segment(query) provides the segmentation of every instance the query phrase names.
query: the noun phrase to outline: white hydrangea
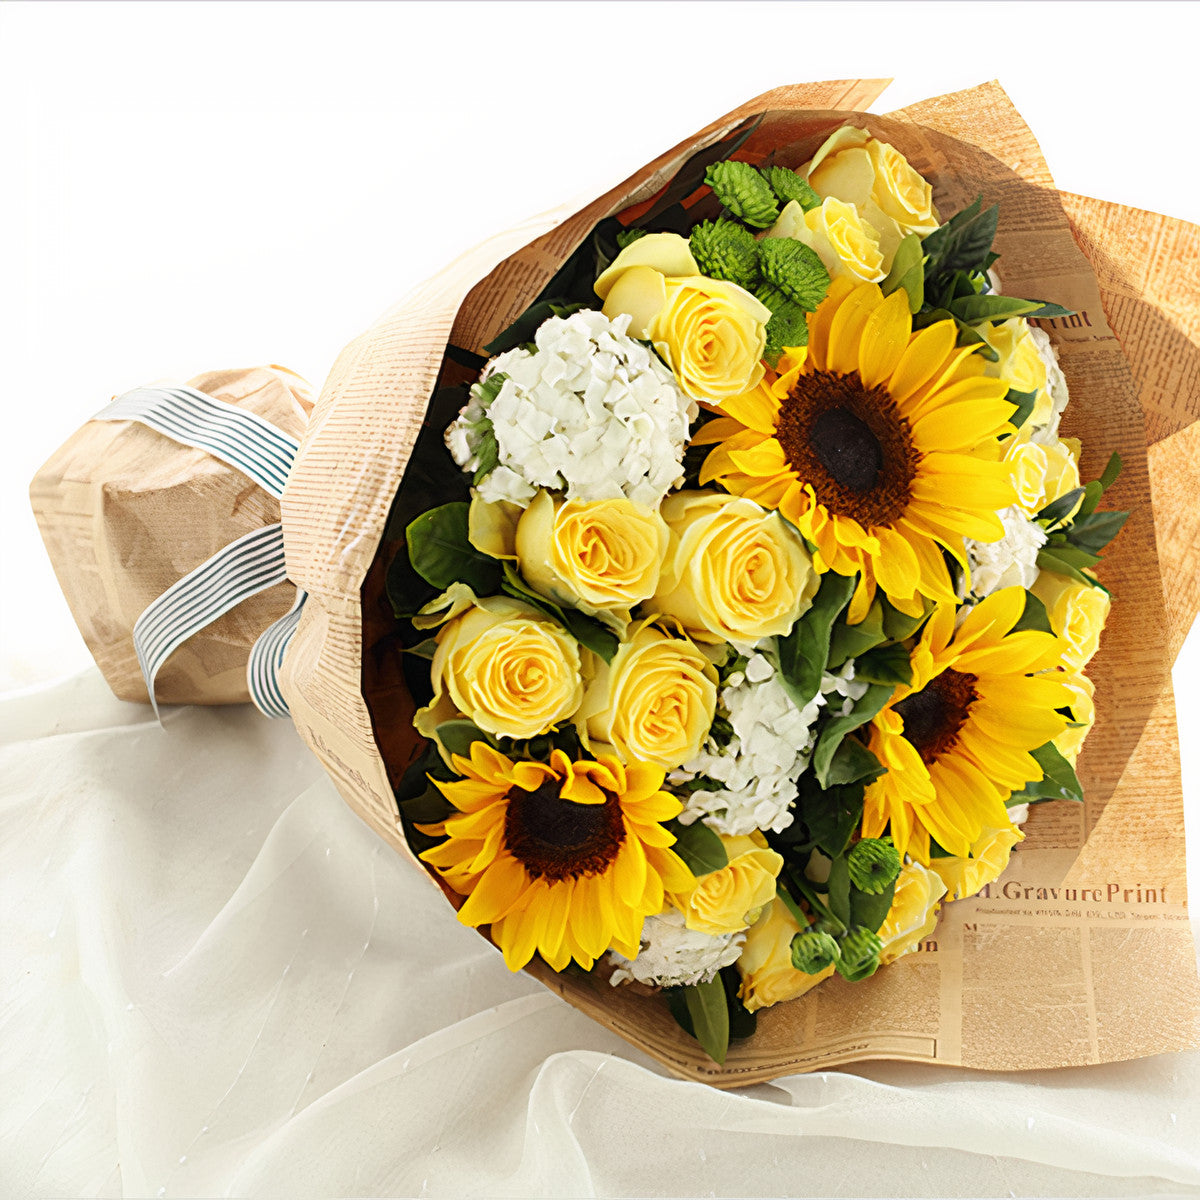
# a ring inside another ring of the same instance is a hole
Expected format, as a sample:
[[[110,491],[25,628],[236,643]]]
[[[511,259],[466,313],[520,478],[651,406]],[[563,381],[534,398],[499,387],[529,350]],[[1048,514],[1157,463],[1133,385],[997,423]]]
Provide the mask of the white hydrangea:
[[[646,917],[641,934],[641,947],[635,960],[630,960],[614,951],[609,952],[610,960],[618,966],[609,979],[613,987],[630,979],[651,986],[687,986],[711,981],[722,968],[735,962],[740,955],[745,938],[744,931],[730,934],[712,935],[687,929],[683,914],[673,908],[663,913]]]
[[[854,680],[853,659],[835,673],[824,672],[818,694],[802,710],[795,705],[780,682],[774,665],[763,653],[754,652],[743,671],[731,675],[720,695],[720,705],[734,732],[726,746],[711,736],[700,753],[668,778],[677,784],[701,776],[723,785],[719,789],[692,791],[679,821],[687,825],[701,819],[715,831],[728,836],[746,835],[756,830],[782,831],[795,820],[790,806],[796,795],[796,782],[810,760],[815,739],[812,728],[822,708],[841,696],[840,713],[847,713],[869,685]]]
[[[1030,807],[1028,803],[1010,806],[1007,811],[1009,818],[1013,824],[1019,826],[1025,823],[1028,819]]]
[[[624,497],[648,507],[657,507],[668,491],[682,480],[682,460],[691,423],[699,407],[682,393],[669,369],[645,346],[626,335],[629,315],[610,320],[601,311],[583,310],[564,318],[550,317],[535,332],[535,353],[519,346],[490,361],[482,378],[501,372],[508,377],[486,411],[475,396],[447,431],[446,444],[464,471],[479,468],[478,449],[490,421],[498,446],[500,463],[476,487],[483,500],[527,503],[541,487],[565,492],[568,499],[594,500]]]
[[[1031,440],[1045,444],[1052,444],[1058,440],[1059,421],[1069,399],[1067,383],[1060,366],[1058,354],[1047,332],[1030,324],[1030,333],[1046,368],[1048,389],[1052,400],[1052,414],[1049,422],[1034,429]]]
[[[1036,561],[1038,552],[1048,539],[1045,530],[1017,507],[1013,506],[999,511],[1005,533],[1002,539],[989,543],[967,539],[965,543],[970,567],[972,595],[980,599],[1002,588],[1013,586],[1032,587],[1039,573]]]

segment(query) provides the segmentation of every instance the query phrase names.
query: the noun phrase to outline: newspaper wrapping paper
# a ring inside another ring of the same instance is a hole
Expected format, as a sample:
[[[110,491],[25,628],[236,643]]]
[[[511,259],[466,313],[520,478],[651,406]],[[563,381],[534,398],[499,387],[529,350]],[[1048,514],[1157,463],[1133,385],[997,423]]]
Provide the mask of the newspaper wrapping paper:
[[[426,283],[344,350],[326,383],[284,494],[282,508],[291,577],[312,596],[283,666],[283,688],[297,726],[354,810],[396,848],[407,853],[391,790],[417,749],[382,586],[387,556],[379,541],[434,385],[463,377],[442,355],[448,344],[477,352],[524,309],[598,220],[652,197],[690,155],[755,117],[762,119],[741,152],[798,167],[832,129],[850,120],[898,147],[932,184],[940,211],[952,214],[980,194],[1002,207],[999,237],[1006,291],[1057,300],[1079,315],[1048,325],[1073,395],[1062,432],[1085,437],[1084,475],[1096,476],[1114,449],[1126,466],[1108,502],[1134,513],[1102,569],[1117,600],[1093,674],[1098,722],[1078,765],[1087,802],[1036,806],[1006,876],[979,897],[949,906],[922,948],[858,985],[834,977],[802,998],[761,1012],[755,1037],[733,1044],[722,1068],[676,1027],[662,1000],[589,978],[554,974],[538,962],[528,969],[548,987],[683,1077],[731,1087],[859,1059],[892,1058],[992,1069],[1043,1068],[1125,1059],[1197,1045],[1200,992],[1187,913],[1182,799],[1169,665],[1195,605],[1195,588],[1173,589],[1171,625],[1165,612],[1150,496],[1145,427],[1134,376],[1108,321],[1104,301],[1031,133],[995,83],[926,102],[884,118],[860,112],[884,90],[878,80],[780,88],[748,103],[650,164],[578,213],[551,213],[489,240]],[[1183,224],[1081,200],[1074,209],[1082,240],[1116,241],[1101,266],[1107,294],[1144,386],[1163,395],[1150,403],[1165,487],[1186,487],[1176,476],[1195,469],[1194,439],[1188,466],[1175,466],[1170,439],[1195,428],[1198,411],[1194,345],[1150,292],[1148,263],[1173,272],[1180,256],[1164,244],[1174,238],[1195,261],[1197,230]],[[1168,534],[1193,544],[1180,561],[1195,563],[1195,525]]]
[[[187,574],[239,538],[279,522],[279,501],[258,483],[205,450],[184,445],[135,421],[92,420],[75,432],[40,469],[29,488],[33,510],[58,579],[80,632],[112,691],[122,700],[150,701],[133,640],[134,624],[146,608]],[[244,601],[184,642],[166,661],[156,676],[155,692],[158,703],[228,704],[248,701],[247,663],[257,638],[296,603],[296,587],[284,581]],[[188,382],[189,387],[257,415],[295,438],[303,432],[312,404],[305,381],[282,367],[256,367],[203,373]]]

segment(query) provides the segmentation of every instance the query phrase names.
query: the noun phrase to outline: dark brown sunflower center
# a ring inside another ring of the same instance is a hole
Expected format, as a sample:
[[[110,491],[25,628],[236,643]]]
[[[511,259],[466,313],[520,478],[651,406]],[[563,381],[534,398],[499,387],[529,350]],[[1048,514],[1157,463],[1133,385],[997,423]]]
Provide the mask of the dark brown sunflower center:
[[[907,508],[918,461],[908,423],[885,388],[865,388],[857,372],[845,375],[820,371],[800,376],[781,405],[776,422],[776,437],[797,478],[812,486],[817,501],[831,513],[852,518],[864,527],[893,524]]]
[[[561,798],[559,780],[548,780],[533,793],[516,787],[509,792],[504,834],[506,847],[524,866],[532,878],[545,877],[549,883],[604,872],[616,858],[625,836],[621,807],[616,797],[610,795],[603,804],[582,804]]]
[[[903,735],[917,750],[926,766],[952,748],[967,717],[970,706],[977,697],[974,686],[978,676],[948,668],[919,691],[893,706],[904,722]]]

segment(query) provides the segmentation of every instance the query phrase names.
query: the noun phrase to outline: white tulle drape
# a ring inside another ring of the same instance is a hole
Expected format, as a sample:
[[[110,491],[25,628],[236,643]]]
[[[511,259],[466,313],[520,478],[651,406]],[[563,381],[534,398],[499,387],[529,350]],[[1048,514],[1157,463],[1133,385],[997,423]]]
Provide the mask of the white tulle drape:
[[[1200,1055],[1178,1055],[1082,1070],[999,1076],[885,1063],[791,1078],[736,1094],[680,1082],[523,976],[511,976],[486,942],[457,922],[437,891],[352,816],[288,724],[243,709],[166,709],[161,729],[146,709],[116,701],[92,672],[0,702],[0,916],[3,938],[0,1015],[0,1192],[3,1196],[941,1195],[1200,1193]]]

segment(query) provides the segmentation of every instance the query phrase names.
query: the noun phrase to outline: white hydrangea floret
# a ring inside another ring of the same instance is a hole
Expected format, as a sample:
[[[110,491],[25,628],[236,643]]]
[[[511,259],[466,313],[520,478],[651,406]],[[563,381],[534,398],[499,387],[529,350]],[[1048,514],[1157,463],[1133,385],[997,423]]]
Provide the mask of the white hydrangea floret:
[[[643,923],[640,949],[636,959],[630,960],[612,950],[609,957],[617,966],[609,980],[613,986],[632,980],[651,986],[687,986],[711,981],[722,968],[735,962],[740,955],[745,938],[745,931],[729,934],[713,935],[687,929],[683,914],[673,908],[660,914],[648,916]]]
[[[534,352],[522,347],[505,352],[487,364],[482,380],[501,373],[508,377],[485,410],[475,395],[446,433],[446,442],[457,463],[467,471],[479,467],[478,449],[489,425],[496,438],[499,463],[476,487],[482,499],[527,503],[540,487],[565,492],[568,499],[589,500],[624,498],[656,508],[668,491],[683,480],[682,461],[691,422],[699,407],[681,391],[669,369],[644,345],[627,336],[628,314],[611,320],[599,311],[582,310],[567,317],[550,317],[536,330]]]
[[[1004,537],[995,542],[987,543],[969,539],[965,542],[970,567],[971,593],[980,599],[1002,588],[1012,586],[1031,587],[1038,577],[1037,554],[1047,539],[1046,531],[1017,507],[1013,506],[999,511],[998,515],[1004,527]]]
[[[780,832],[795,820],[790,806],[795,797],[797,780],[809,762],[815,739],[813,727],[822,708],[841,696],[840,713],[847,713],[869,685],[854,680],[853,659],[835,673],[824,672],[818,694],[801,710],[788,695],[771,660],[761,652],[753,652],[743,671],[730,675],[720,695],[720,708],[734,732],[726,745],[711,735],[699,754],[670,776],[670,782],[681,783],[701,777],[721,785],[714,790],[694,790],[688,797],[680,821],[687,825],[701,819],[719,834],[742,837],[756,830]]]

